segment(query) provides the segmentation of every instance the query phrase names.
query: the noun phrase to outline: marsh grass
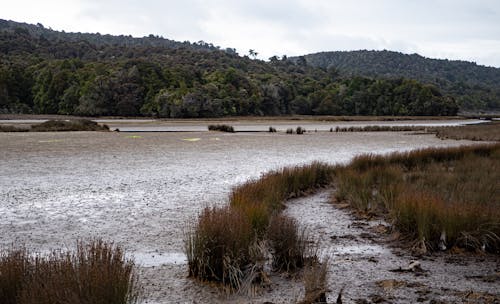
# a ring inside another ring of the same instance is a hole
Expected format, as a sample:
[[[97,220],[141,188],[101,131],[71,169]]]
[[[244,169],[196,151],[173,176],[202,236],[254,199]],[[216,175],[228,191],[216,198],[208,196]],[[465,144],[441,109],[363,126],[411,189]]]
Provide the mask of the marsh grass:
[[[29,132],[29,128],[24,127],[18,127],[10,125],[0,125],[0,132]]]
[[[125,259],[123,251],[120,247],[100,240],[96,240],[88,243],[78,242],[76,251],[70,251],[66,252],[54,251],[48,255],[31,255],[25,250],[13,250],[3,254],[0,260],[0,293],[3,303],[21,304],[84,303],[106,304],[110,303],[115,304],[136,303],[140,295],[140,289],[133,261]]]
[[[276,270],[293,271],[303,266],[307,256],[314,255],[313,244],[302,230],[298,226],[296,222],[290,218],[279,215],[286,199],[306,194],[316,188],[324,186],[331,182],[333,177],[332,171],[333,167],[323,163],[315,162],[309,165],[300,166],[273,171],[265,174],[258,179],[249,181],[233,189],[230,195],[229,205],[223,207],[205,208],[194,223],[188,230],[185,236],[185,251],[188,258],[189,275],[203,281],[212,281],[221,283],[233,291],[239,289],[255,276],[255,269],[260,269],[261,260],[263,255],[255,244],[269,244]]]
[[[366,155],[355,158],[352,163],[337,170],[337,200],[346,200],[355,208],[361,212],[388,216],[396,229],[406,238],[426,245],[426,249],[435,250],[439,247],[450,248],[454,246],[475,250],[481,249],[491,252],[499,252],[500,248],[500,173],[500,144],[437,149],[433,148],[402,153],[396,153],[385,156]]]
[[[341,127],[337,126],[335,129],[335,132],[390,132],[411,131],[430,131],[431,128],[424,126],[389,126],[371,125],[366,126],[359,126]]]
[[[500,141],[500,121],[491,121],[491,122],[479,124],[461,126],[449,127],[440,127],[435,129],[437,138],[455,139],[459,140],[464,139],[476,141]]]
[[[313,243],[308,234],[305,228],[300,228],[296,220],[293,218],[281,214],[273,217],[268,230],[267,235],[273,255],[273,265],[276,270],[291,272],[295,271],[303,267],[308,259],[316,258],[316,254],[314,248],[310,245]]]
[[[303,276],[305,292],[304,298],[299,304],[322,303],[327,303],[326,293],[328,292],[327,282],[328,280],[328,274],[329,258],[327,257],[320,261],[316,259],[308,262],[304,269],[304,274]]]
[[[21,292],[30,263],[30,259],[26,249],[14,249],[0,253],[0,303],[5,304],[16,304],[18,296]]]
[[[217,124],[213,125],[209,125],[208,128],[209,131],[216,131],[233,133],[235,132],[234,127],[229,125],[221,124]]]
[[[205,208],[199,216],[197,224],[188,231],[185,240],[185,250],[187,254],[189,271],[189,275],[202,280],[219,282],[232,288],[237,290],[241,285],[244,279],[244,270],[246,266],[253,264],[251,252],[251,247],[255,240],[255,235],[247,216],[239,210],[226,206],[224,207]]]
[[[44,122],[40,124],[32,125],[30,131],[35,132],[42,132],[79,131],[109,131],[109,127],[106,125],[100,125],[96,122],[90,120],[84,119],[73,119],[69,120],[51,120]]]
[[[300,126],[298,126],[295,131],[297,133],[295,134],[301,135],[305,133],[306,132],[305,128],[304,128]]]

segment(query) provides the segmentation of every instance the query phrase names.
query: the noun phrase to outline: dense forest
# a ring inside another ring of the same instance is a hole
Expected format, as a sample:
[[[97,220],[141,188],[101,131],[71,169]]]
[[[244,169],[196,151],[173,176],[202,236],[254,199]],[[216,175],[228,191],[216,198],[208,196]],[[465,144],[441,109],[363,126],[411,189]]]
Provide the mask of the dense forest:
[[[444,93],[454,96],[462,111],[500,111],[500,68],[481,66],[471,62],[433,59],[426,58],[416,54],[409,55],[390,51],[368,51],[333,52],[322,52],[288,59],[296,63],[301,62],[315,67],[328,68],[335,68],[343,76],[356,76],[373,77],[396,78],[403,77],[434,84]]]
[[[145,116],[179,118],[190,117],[213,117],[245,115],[289,115],[293,114],[322,115],[456,115],[458,107],[453,94],[443,94],[437,86],[403,77],[382,78],[372,76],[341,75],[336,68],[313,67],[302,60],[293,61],[275,56],[266,62],[252,58],[255,52],[251,50],[249,56],[239,56],[234,49],[223,49],[202,41],[195,43],[177,42],[152,35],[141,38],[122,36],[57,32],[46,28],[42,24],[33,25],[0,20],[0,113],[66,114],[96,116],[116,115],[125,116]]]

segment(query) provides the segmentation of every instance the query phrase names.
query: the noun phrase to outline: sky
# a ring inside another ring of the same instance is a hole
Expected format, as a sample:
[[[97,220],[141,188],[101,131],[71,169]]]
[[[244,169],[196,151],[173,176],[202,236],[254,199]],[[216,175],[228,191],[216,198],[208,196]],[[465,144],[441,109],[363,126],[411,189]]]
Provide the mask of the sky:
[[[257,51],[260,59],[283,55],[292,56],[324,51],[355,50],[391,50],[410,54],[415,53],[432,58],[472,61],[482,65],[500,67],[500,0],[295,0],[255,0],[251,1],[223,0],[74,0],[0,0],[0,18],[29,23],[42,23],[45,27],[68,32],[86,32],[106,34],[122,34],[140,37],[152,34],[175,40],[196,42],[201,40],[226,48],[236,48],[240,55],[247,55],[250,49]]]

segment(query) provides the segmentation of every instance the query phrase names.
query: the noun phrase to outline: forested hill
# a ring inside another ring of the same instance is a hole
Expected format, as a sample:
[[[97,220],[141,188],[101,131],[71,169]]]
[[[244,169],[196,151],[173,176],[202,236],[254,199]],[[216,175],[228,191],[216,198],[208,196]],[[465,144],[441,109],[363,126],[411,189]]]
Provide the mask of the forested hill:
[[[403,77],[434,84],[446,93],[453,95],[463,110],[489,110],[500,111],[500,68],[482,66],[471,62],[434,59],[425,58],[417,54],[410,55],[389,51],[363,51],[348,51],[324,52],[295,57],[289,59],[296,63],[301,62],[316,67],[337,69],[341,75],[350,76],[382,77],[391,78]]]
[[[244,115],[288,115],[292,114],[323,115],[456,115],[458,108],[454,97],[441,92],[436,86],[404,78],[384,79],[373,77],[361,77],[339,76],[335,70],[318,68],[275,57],[266,62],[239,55],[232,49],[222,50],[208,43],[177,42],[155,36],[140,38],[94,34],[67,33],[54,31],[41,25],[31,25],[10,21],[0,20],[0,113],[71,114],[97,116],[111,115],[169,117],[175,118],[192,117],[212,117]]]

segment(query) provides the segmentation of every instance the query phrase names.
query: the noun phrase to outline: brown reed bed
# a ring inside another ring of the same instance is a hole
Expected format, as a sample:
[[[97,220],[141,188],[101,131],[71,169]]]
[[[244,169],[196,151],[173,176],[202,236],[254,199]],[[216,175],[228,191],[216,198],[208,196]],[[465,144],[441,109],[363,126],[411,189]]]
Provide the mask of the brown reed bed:
[[[96,240],[88,243],[78,242],[76,250],[66,252],[54,251],[47,255],[32,255],[25,249],[4,251],[0,256],[0,303],[15,304],[88,303],[104,304],[111,303],[116,304],[137,303],[140,295],[140,291],[133,261],[125,259],[123,251],[120,247],[100,240]]]
[[[70,120],[51,120],[44,122],[40,124],[32,125],[30,131],[35,132],[44,132],[79,131],[109,131],[109,127],[106,125],[99,125],[98,123],[91,120],[83,119],[74,119]]]
[[[424,131],[426,132],[434,130],[424,126],[390,126],[370,125],[367,126],[359,126],[341,127],[337,126],[335,129],[335,132],[391,132],[412,131]],[[333,128],[329,131],[333,132]]]
[[[209,131],[216,131],[233,133],[235,132],[234,127],[229,125],[221,124],[217,124],[213,125],[209,125],[208,128]]]
[[[19,127],[11,125],[0,125],[0,132],[29,132],[30,130],[29,128],[25,127]]]
[[[70,120],[51,120],[38,124],[34,124],[29,127],[19,127],[11,125],[0,125],[0,132],[53,132],[76,131],[109,131],[109,127],[106,125],[100,125],[96,122],[86,119],[72,119]]]
[[[185,238],[185,249],[188,259],[189,275],[200,280],[219,282],[233,290],[237,290],[248,277],[255,277],[255,270],[264,258],[267,247],[273,256],[273,265],[276,270],[287,271],[294,271],[303,266],[308,256],[315,254],[312,243],[294,220],[279,214],[286,199],[305,194],[316,188],[324,186],[331,182],[333,177],[332,172],[333,167],[319,162],[308,165],[286,168],[265,174],[259,179],[249,181],[233,189],[227,206],[215,208],[207,208],[202,211],[194,225],[188,229]],[[257,244],[267,244],[265,249]]]
[[[467,140],[480,141],[500,141],[500,121],[491,121],[491,122],[479,124],[471,125],[448,127],[442,127],[434,129],[438,138],[445,139]]]
[[[493,145],[469,146],[439,149],[433,148],[382,156],[366,155],[357,157],[348,165],[338,168],[336,176],[337,185],[336,200],[349,202],[352,207],[363,213],[387,217],[404,238],[413,242],[418,248],[426,250],[448,249],[455,247],[496,253],[500,252],[500,176],[500,144]]]

